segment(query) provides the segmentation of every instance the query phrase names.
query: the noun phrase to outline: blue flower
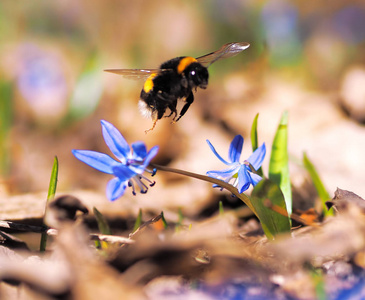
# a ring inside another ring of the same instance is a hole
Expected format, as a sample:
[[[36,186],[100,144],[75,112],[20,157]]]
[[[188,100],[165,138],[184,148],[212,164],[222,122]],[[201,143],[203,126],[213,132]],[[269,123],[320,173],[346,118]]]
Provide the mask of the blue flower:
[[[100,171],[106,173],[116,176],[107,183],[106,194],[109,200],[114,201],[123,195],[127,187],[130,186],[133,188],[133,193],[135,196],[135,183],[140,189],[141,193],[146,193],[148,188],[146,184],[142,182],[142,179],[147,181],[151,187],[156,183],[151,181],[143,175],[144,170],[153,173],[146,169],[151,161],[158,151],[158,146],[153,147],[149,152],[147,152],[146,145],[142,142],[133,143],[130,147],[119,131],[110,123],[101,119],[102,131],[105,142],[118,161],[106,154],[94,151],[86,150],[72,150],[73,155],[79,160]]]
[[[219,179],[228,183],[233,179],[233,183],[232,185],[238,189],[239,193],[241,193],[248,189],[251,184],[254,186],[263,178],[254,172],[259,169],[263,162],[266,152],[266,148],[264,143],[252,153],[250,157],[242,163],[239,162],[242,150],[244,140],[241,135],[235,136],[230,145],[228,156],[228,161],[222,158],[217,152],[208,139],[207,141],[208,145],[216,156],[225,164],[230,167],[221,171],[211,171],[207,172],[207,175],[214,178]],[[214,185],[215,188],[219,185]],[[254,170],[250,169],[253,168]]]

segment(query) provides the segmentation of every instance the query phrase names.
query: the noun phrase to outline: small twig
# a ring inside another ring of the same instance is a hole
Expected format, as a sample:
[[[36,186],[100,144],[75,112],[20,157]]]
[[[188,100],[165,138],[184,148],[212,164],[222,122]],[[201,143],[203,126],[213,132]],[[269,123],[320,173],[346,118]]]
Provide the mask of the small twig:
[[[309,222],[300,216],[293,213],[289,216],[288,212],[284,209],[275,204],[272,204],[269,199],[268,202],[264,203],[267,207],[278,213],[283,216],[288,217],[289,217],[297,222],[304,224],[302,225],[317,227],[318,225],[314,222]]]
[[[90,238],[90,240],[95,240],[107,242],[111,243],[130,244],[135,243],[133,242],[135,241],[130,238],[119,236],[107,235],[94,233],[90,233],[92,234],[89,234]],[[58,230],[56,229],[52,229],[52,228],[47,230],[47,235],[55,236],[58,235]]]
[[[139,233],[146,227],[159,221],[162,217],[162,213],[159,214],[159,215],[144,223],[133,232],[129,234],[129,238],[131,238],[138,234]]]
[[[128,244],[133,244],[135,241],[130,238],[120,236],[116,236],[99,234],[90,234],[90,238],[91,240],[95,240],[107,242],[113,243]]]

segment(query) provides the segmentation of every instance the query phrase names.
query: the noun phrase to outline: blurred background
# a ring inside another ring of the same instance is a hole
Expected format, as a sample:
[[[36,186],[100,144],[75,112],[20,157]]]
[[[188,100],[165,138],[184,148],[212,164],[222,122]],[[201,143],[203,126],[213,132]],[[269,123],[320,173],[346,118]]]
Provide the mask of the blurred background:
[[[180,207],[188,214],[193,215],[223,195],[206,183],[160,172],[155,177],[157,184],[145,195],[131,196],[130,190],[116,203],[108,203],[104,194],[106,182],[112,177],[94,170],[76,160],[71,153],[71,149],[89,149],[109,153],[101,134],[100,120],[104,119],[114,124],[130,143],[143,139],[149,147],[160,145],[160,151],[154,162],[203,174],[209,170],[225,168],[211,152],[205,140],[209,139],[223,156],[227,154],[230,141],[237,133],[245,137],[243,160],[251,153],[250,128],[255,115],[259,113],[259,142],[267,144],[268,152],[264,168],[266,175],[272,141],[282,112],[289,111],[289,147],[293,185],[302,198],[309,198],[308,177],[301,164],[304,150],[316,166],[331,196],[337,187],[352,191],[365,198],[364,172],[365,161],[365,1],[310,2],[233,0],[175,1],[164,0],[156,1],[92,0],[17,1],[3,0],[0,5],[0,204],[3,211],[14,195],[27,195],[47,190],[54,156],[58,157],[60,165],[58,192],[75,193],[86,190],[91,191],[83,202],[91,204],[94,193],[113,213],[134,212],[143,207],[157,210]],[[178,123],[171,125],[171,119],[161,119],[154,131],[144,134],[153,122],[140,116],[137,105],[143,81],[131,81],[120,76],[103,72],[107,68],[156,68],[163,62],[177,56],[200,56],[218,49],[221,45],[234,41],[248,41],[252,46],[235,57],[217,62],[211,66],[209,88],[196,92],[195,101],[187,113]],[[41,198],[40,213],[45,201]]]

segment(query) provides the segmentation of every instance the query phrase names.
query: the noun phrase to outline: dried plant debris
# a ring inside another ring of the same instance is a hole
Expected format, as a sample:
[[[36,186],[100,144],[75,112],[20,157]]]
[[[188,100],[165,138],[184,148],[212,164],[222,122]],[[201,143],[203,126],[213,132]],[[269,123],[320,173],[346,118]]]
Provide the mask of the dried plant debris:
[[[4,247],[1,247],[0,258],[0,278],[3,281],[0,286],[0,293],[1,299],[56,299],[67,295],[69,290],[70,280],[69,282],[70,274],[61,260],[49,260],[42,259],[38,256],[33,256],[28,252],[17,253]],[[18,290],[13,289],[9,284],[18,286]]]
[[[59,230],[57,240],[54,246],[54,250],[51,256],[40,257],[36,256],[29,256],[26,258],[16,255],[14,259],[8,260],[9,255],[0,254],[0,279],[21,284],[19,288],[22,292],[19,297],[15,294],[10,293],[8,284],[4,283],[0,285],[0,291],[1,299],[83,299],[87,300],[92,299],[138,299],[143,298],[141,293],[130,286],[126,286],[120,279],[119,273],[103,261],[94,248],[92,248],[86,232],[81,226],[77,224],[73,225],[65,224],[63,228]]]
[[[86,206],[77,198],[73,196],[69,195],[65,195],[55,199],[55,200],[49,203],[48,208],[46,215],[46,222],[49,226],[58,227],[60,222],[68,221],[72,221],[76,220],[78,213],[84,214],[88,214],[88,210]]]
[[[296,298],[301,299],[302,289],[310,290],[311,285],[313,290],[314,280],[305,280],[305,276],[310,276],[312,270],[320,270],[323,274],[323,280],[325,281],[326,291],[330,299],[343,299],[338,296],[342,291],[353,288],[358,284],[364,283],[365,274],[364,269],[364,263],[358,263],[358,255],[364,252],[365,248],[365,216],[361,210],[355,205],[349,205],[347,211],[335,217],[328,219],[320,226],[302,228],[293,232],[293,238],[281,238],[268,246],[272,252],[274,259],[272,265],[282,277],[277,282],[285,291],[289,291]]]
[[[26,243],[16,237],[4,232],[0,231],[0,245],[4,247],[6,247],[10,249],[20,249],[29,250],[29,249]]]
[[[233,214],[227,212],[198,223],[186,224],[177,231],[172,223],[168,228],[161,226],[162,216],[158,215],[140,226],[130,237],[115,236],[119,241],[112,246],[97,249],[92,241],[94,234],[90,234],[81,222],[61,222],[51,250],[43,256],[24,250],[13,250],[6,246],[0,247],[0,293],[1,299],[178,299],[184,298],[215,299],[318,299],[324,293],[328,299],[365,299],[365,215],[363,209],[354,201],[350,200],[353,194],[345,193],[347,200],[337,192],[333,202],[340,200],[348,202],[345,209],[339,209],[339,213],[320,222],[294,229],[290,234],[279,236],[273,241],[269,241],[263,235],[256,220],[252,219],[241,225]]]
[[[349,205],[355,205],[365,212],[365,200],[354,193],[349,191],[344,190],[337,188],[336,192],[335,190],[335,195],[332,201],[328,201],[327,200],[326,205],[328,209],[333,208],[337,211],[342,211],[347,209]]]

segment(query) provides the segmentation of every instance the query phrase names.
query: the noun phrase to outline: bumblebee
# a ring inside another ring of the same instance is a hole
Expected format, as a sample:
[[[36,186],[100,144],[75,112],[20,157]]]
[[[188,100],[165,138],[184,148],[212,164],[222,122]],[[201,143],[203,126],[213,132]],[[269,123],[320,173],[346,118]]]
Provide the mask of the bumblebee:
[[[194,96],[193,92],[199,88],[204,89],[207,87],[209,78],[208,67],[213,63],[221,59],[231,57],[236,55],[248,48],[251,44],[244,42],[230,43],[224,45],[218,50],[203,56],[196,58],[187,56],[177,57],[162,63],[159,69],[107,69],[105,71],[117,74],[132,79],[146,79],[140,95],[139,106],[142,115],[152,118],[153,122],[152,128],[146,131],[147,132],[154,129],[158,120],[162,118],[165,114],[168,108],[171,113],[165,117],[173,117],[173,123],[178,122],[187,111],[194,100]],[[177,107],[178,100],[183,100],[185,103],[178,116]]]

